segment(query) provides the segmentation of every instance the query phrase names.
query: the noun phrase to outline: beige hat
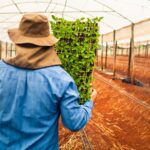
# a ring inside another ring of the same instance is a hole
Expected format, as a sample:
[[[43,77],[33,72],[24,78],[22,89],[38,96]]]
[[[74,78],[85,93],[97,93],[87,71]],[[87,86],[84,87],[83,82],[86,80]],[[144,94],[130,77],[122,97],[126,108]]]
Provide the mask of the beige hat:
[[[61,65],[61,62],[55,50],[53,45],[57,44],[58,39],[57,39],[52,35],[50,34],[49,29],[49,24],[48,19],[47,17],[40,14],[25,14],[22,18],[18,29],[10,29],[8,32],[10,38],[16,45],[16,50],[17,54],[16,56],[12,58],[8,58],[4,59],[5,62],[12,65],[23,68],[34,69],[57,65]]]
[[[46,16],[39,14],[25,14],[22,18],[20,23],[19,28],[11,29],[8,30],[8,33],[11,40],[16,44],[22,44],[29,43],[34,44],[40,46],[51,46],[57,43],[58,41],[58,39],[51,34],[50,33],[48,18]]]

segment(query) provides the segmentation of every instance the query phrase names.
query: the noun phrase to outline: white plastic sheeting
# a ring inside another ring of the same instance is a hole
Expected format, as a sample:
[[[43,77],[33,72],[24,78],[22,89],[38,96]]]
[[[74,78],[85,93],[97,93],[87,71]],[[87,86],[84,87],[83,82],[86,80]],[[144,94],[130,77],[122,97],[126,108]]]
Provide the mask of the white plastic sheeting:
[[[100,24],[100,32],[104,34],[110,32],[115,29],[115,30],[127,25],[129,25],[145,19],[150,18],[150,0],[0,0],[0,40],[6,41],[10,41],[7,34],[7,30],[10,28],[18,27],[20,19],[24,13],[28,13],[33,12],[40,13],[44,14],[49,17],[49,20],[51,20],[51,15],[54,15],[59,17],[63,17],[68,20],[74,20],[81,17],[90,18],[99,17],[103,16],[104,17]]]

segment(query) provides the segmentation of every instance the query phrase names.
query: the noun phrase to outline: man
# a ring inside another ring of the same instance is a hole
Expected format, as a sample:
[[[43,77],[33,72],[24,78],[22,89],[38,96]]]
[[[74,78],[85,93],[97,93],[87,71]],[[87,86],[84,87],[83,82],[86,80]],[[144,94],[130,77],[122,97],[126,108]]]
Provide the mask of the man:
[[[18,29],[12,29],[8,31],[10,39],[16,44],[17,55],[14,57],[0,61],[0,150],[58,150],[58,121],[60,114],[64,126],[72,131],[77,131],[84,127],[90,118],[93,105],[92,101],[87,101],[83,106],[78,104],[80,97],[73,79],[60,65],[62,65],[54,49],[54,46],[58,40],[49,33],[49,25],[47,17],[39,14],[26,14],[22,18]],[[96,91],[91,95],[93,100],[96,96]]]

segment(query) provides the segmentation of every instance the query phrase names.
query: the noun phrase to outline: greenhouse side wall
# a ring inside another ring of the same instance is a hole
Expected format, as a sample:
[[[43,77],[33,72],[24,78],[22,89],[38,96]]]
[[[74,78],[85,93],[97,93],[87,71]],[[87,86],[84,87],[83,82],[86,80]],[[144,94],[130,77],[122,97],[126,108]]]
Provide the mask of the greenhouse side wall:
[[[16,51],[15,46],[14,44],[1,41],[0,42],[0,59],[2,59],[8,57],[12,57],[16,55]]]
[[[134,47],[135,58],[134,61],[134,71],[135,79],[141,82],[147,86],[150,86],[150,47],[150,41],[147,41],[143,42],[135,42]],[[127,78],[128,74],[129,56],[130,43],[119,43],[121,44],[117,44],[116,65],[116,72],[119,77],[120,75]],[[103,65],[103,69],[113,71],[114,63],[114,57],[113,46],[111,45],[104,45],[103,48],[103,55],[100,50],[98,57],[98,67],[101,68],[102,68],[102,64]],[[103,63],[102,62],[103,60]]]

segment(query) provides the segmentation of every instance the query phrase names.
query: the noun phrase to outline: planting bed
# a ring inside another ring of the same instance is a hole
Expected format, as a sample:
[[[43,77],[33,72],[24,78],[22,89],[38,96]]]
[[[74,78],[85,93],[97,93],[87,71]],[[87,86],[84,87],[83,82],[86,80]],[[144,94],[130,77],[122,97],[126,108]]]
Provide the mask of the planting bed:
[[[145,58],[143,57],[137,57],[136,56],[134,65],[135,69],[135,77],[136,79],[141,81],[142,82],[147,86],[150,86],[150,57]],[[127,75],[128,61],[128,57],[126,56],[117,56],[116,63],[116,72],[118,73],[126,76]],[[108,56],[107,61],[107,68],[112,70],[113,68],[113,56]],[[99,55],[99,66],[101,63],[101,58]]]
[[[126,84],[119,81],[114,81],[108,76],[102,74],[96,71],[94,74],[95,79],[93,82],[93,84],[96,89],[98,93],[97,99],[96,99],[92,117],[85,129],[87,133],[90,142],[94,150],[150,150],[150,101],[149,96],[150,98],[150,92],[144,88]],[[60,143],[61,149],[68,150],[80,150],[84,149],[81,138],[80,132],[72,133],[65,129],[60,124]]]

